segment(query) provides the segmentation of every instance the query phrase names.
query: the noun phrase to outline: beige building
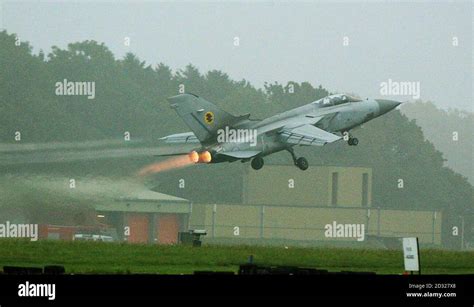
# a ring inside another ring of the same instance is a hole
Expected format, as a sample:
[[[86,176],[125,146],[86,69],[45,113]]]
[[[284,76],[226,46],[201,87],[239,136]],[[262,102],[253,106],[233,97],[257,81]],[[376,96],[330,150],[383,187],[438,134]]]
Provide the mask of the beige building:
[[[304,172],[292,166],[276,166],[270,165],[257,172],[249,168],[243,178],[243,204],[193,204],[189,227],[197,229],[207,229],[209,238],[233,240],[257,239],[274,240],[315,241],[331,242],[338,241],[364,243],[370,238],[397,238],[405,236],[418,236],[421,243],[432,244],[441,244],[441,212],[427,211],[386,210],[372,207],[372,172],[370,168],[352,167],[312,167]],[[335,224],[357,225],[364,228],[364,241],[357,241],[357,237],[327,237],[327,225]]]
[[[334,167],[330,166],[316,167],[312,167],[305,171],[302,171],[293,166],[273,166],[266,166],[257,172],[248,167],[246,174],[243,178],[243,202],[247,204],[297,205],[312,206],[357,207],[366,207],[371,205],[371,200],[372,172],[370,168],[354,167]]]

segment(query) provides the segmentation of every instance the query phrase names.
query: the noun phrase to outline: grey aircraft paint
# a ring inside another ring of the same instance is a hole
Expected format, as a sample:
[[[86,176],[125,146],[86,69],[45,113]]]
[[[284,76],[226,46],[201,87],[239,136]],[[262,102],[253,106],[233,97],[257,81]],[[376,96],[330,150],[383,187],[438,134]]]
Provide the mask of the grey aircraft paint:
[[[308,169],[308,162],[304,157],[297,158],[293,149],[294,145],[307,146],[320,146],[340,140],[345,133],[358,126],[390,111],[401,104],[397,101],[377,99],[369,99],[363,100],[343,94],[331,95],[306,105],[286,111],[262,120],[251,120],[249,114],[241,116],[234,116],[226,112],[210,102],[198,96],[191,94],[182,94],[168,98],[170,105],[193,132],[175,134],[160,138],[167,143],[182,144],[196,143],[200,145],[195,151],[199,153],[208,152],[212,158],[207,163],[232,162],[238,160],[245,162],[251,160],[253,169],[259,169],[264,165],[263,157],[279,151],[286,150],[291,154],[296,166],[303,170]],[[349,145],[358,145],[358,139],[349,134],[347,141]],[[239,134],[256,137],[252,140],[237,138]],[[219,138],[225,132],[230,132],[227,140],[223,141]],[[175,154],[183,154],[182,151]]]

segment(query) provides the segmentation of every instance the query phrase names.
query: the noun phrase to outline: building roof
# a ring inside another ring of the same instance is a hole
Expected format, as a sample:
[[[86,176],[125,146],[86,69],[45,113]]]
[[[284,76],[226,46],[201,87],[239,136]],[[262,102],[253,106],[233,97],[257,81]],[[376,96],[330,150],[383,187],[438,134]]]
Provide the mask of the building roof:
[[[135,212],[152,213],[189,213],[191,209],[191,204],[189,200],[162,193],[156,192],[146,189],[146,187],[140,188],[135,187],[135,189],[125,189],[120,197],[113,199],[113,201],[96,203],[94,208],[98,211]]]
[[[149,190],[145,188],[142,190],[133,190],[125,193],[121,196],[114,200],[121,201],[129,201],[148,202],[146,201],[158,202],[162,201],[169,202],[189,202],[188,200],[170,195],[157,192]]]

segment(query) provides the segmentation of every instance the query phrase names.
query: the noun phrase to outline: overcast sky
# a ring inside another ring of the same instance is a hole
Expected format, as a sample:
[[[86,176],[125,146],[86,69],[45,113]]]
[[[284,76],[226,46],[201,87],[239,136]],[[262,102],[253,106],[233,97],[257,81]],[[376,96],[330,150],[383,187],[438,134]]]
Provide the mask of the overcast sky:
[[[9,32],[18,34],[22,40],[27,40],[38,50],[50,51],[53,44],[65,49],[68,43],[92,39],[106,44],[118,58],[131,51],[150,64],[164,63],[177,70],[191,63],[203,72],[214,69],[222,70],[237,80],[245,79],[261,88],[264,82],[308,81],[314,85],[321,85],[333,92],[351,92],[366,97],[381,97],[380,84],[387,80],[420,82],[421,100],[432,100],[441,107],[454,107],[473,110],[472,75],[473,6],[471,1],[434,3],[320,2],[179,2],[79,2],[56,1],[52,2],[22,2],[2,1],[1,26]],[[131,46],[124,46],[124,37],[131,37]],[[406,96],[392,97],[403,101],[414,99]],[[453,47],[453,37],[458,37],[459,45]],[[344,37],[348,37],[349,45],[343,46]],[[235,37],[239,37],[239,46],[235,46]]]

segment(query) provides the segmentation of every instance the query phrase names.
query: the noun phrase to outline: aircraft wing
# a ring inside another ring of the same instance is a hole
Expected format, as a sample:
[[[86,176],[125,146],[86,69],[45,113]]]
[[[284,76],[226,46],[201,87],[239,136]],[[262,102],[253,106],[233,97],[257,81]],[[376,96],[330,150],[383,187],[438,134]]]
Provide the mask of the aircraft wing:
[[[193,132],[188,132],[184,133],[181,133],[169,135],[161,138],[159,139],[165,141],[165,143],[182,144],[198,144],[200,143],[196,136]]]
[[[296,127],[284,127],[278,132],[281,136],[282,140],[283,141],[289,144],[300,145],[311,145],[322,146],[329,143],[339,140],[341,137],[323,130],[314,126],[310,125],[303,125]]]

